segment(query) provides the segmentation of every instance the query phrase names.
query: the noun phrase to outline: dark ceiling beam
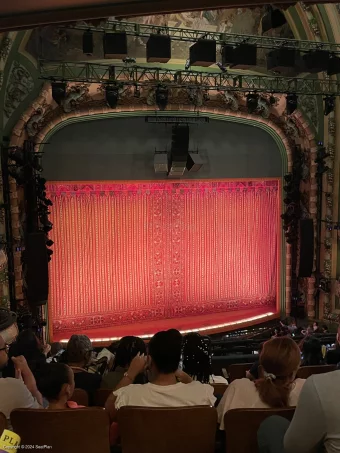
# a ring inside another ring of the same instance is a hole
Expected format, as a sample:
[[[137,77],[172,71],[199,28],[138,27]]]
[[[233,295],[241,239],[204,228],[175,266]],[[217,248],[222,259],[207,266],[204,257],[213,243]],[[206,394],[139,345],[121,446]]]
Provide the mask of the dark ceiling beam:
[[[265,0],[90,0],[50,0],[46,9],[46,0],[25,0],[5,1],[0,1],[0,31],[26,29],[42,25],[61,23],[66,23],[72,21],[106,18],[111,16],[120,17],[129,17],[153,14],[209,9],[242,7],[241,6],[253,7],[266,4]],[[277,4],[284,7],[292,4],[292,0],[271,0],[271,3]],[[335,0],[318,0],[317,3],[335,3]],[[305,4],[314,4],[316,0],[305,0]]]

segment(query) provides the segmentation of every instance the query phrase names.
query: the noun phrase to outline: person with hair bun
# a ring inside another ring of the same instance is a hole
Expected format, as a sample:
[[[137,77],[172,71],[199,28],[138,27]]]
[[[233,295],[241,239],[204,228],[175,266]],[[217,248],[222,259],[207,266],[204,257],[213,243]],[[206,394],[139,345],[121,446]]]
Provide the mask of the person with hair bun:
[[[235,380],[230,384],[217,408],[218,414],[218,420],[220,424],[220,429],[224,430],[224,416],[227,411],[238,408],[277,408],[291,406],[296,406],[300,392],[304,384],[305,380],[301,379],[295,379],[297,371],[300,365],[300,350],[296,343],[289,337],[279,337],[270,340],[264,343],[259,361],[259,378],[253,382],[246,378]]]

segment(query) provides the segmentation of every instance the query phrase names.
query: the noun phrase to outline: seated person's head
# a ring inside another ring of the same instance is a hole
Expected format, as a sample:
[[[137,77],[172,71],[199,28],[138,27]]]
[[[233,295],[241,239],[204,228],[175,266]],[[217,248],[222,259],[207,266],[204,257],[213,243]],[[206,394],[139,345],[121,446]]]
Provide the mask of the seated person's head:
[[[204,337],[197,333],[190,333],[184,337],[182,349],[183,367],[183,371],[190,375],[192,378],[202,382],[203,383],[209,383],[209,379],[212,374],[211,355],[211,342],[208,337]]]
[[[291,389],[291,385],[295,379],[297,371],[300,365],[300,350],[296,343],[290,337],[278,337],[265,342],[262,349],[259,360],[259,370],[260,378],[255,383],[258,392],[262,401],[272,407],[283,407],[288,406],[289,397]]]
[[[322,364],[323,360],[322,349],[322,345],[319,339],[313,336],[309,336],[304,340],[302,348],[302,353],[303,357],[302,366],[309,366],[318,365]]]
[[[138,353],[142,354],[146,354],[146,346],[144,342],[141,338],[133,336],[126,336],[121,339],[117,347],[115,357],[114,364],[114,368],[120,367],[125,369],[129,369],[128,368],[132,360]]]
[[[66,352],[66,360],[68,364],[75,366],[84,367],[90,364],[92,357],[92,350],[93,352],[92,344],[89,338],[85,335],[72,335],[67,345]]]
[[[74,379],[74,375],[72,370],[68,365],[61,363],[50,363],[44,365],[39,371],[37,379],[37,385],[40,392],[49,402],[51,408],[61,408],[66,407],[66,403],[73,395],[75,386]]]
[[[175,373],[178,369],[181,356],[181,349],[182,339],[180,333],[174,329],[159,332],[153,336],[149,343],[148,354],[149,352],[148,361],[148,368],[151,374],[151,379],[161,374],[166,375]]]

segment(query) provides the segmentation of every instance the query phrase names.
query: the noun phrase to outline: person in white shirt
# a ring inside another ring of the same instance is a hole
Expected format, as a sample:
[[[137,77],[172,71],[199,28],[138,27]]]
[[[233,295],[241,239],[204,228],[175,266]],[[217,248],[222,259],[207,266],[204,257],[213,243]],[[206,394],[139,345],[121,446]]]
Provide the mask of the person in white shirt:
[[[11,410],[22,408],[31,408],[33,409],[42,407],[42,397],[36,386],[35,379],[24,357],[22,355],[17,357],[12,357],[15,366],[16,378],[0,378],[0,410],[6,417],[9,421]],[[6,366],[8,359],[8,346],[0,335],[0,370]]]
[[[305,380],[301,379],[295,379],[297,371],[300,365],[300,351],[296,343],[290,337],[279,337],[270,340],[264,343],[259,360],[259,371],[260,379],[253,381],[245,378],[236,380],[230,383],[221,400],[217,408],[220,429],[224,431],[224,416],[226,412],[232,409],[243,408],[262,408],[296,406],[300,392],[304,384]]]
[[[340,450],[340,407],[339,403],[340,397],[340,371],[310,376],[303,387],[297,405],[293,419],[290,424],[286,419],[279,417],[269,417],[261,426],[258,435],[259,446],[261,452],[272,453],[313,453],[319,451],[330,453],[338,453]]]
[[[125,406],[160,407],[174,407],[204,405],[214,406],[216,399],[213,394],[213,387],[208,384],[203,384],[193,380],[185,373],[178,370],[181,354],[181,338],[180,333],[173,330],[159,332],[150,340],[148,357],[141,355],[136,356],[132,361],[129,368],[111,396],[107,400],[106,407],[112,420],[116,420],[116,411]],[[137,375],[142,372],[147,367],[149,375],[149,383],[141,385],[133,383]]]
[[[191,379],[206,383],[219,383],[228,385],[228,381],[222,376],[214,376],[212,373],[212,351],[210,338],[193,332],[186,335],[183,339],[182,351],[183,371],[193,378]]]

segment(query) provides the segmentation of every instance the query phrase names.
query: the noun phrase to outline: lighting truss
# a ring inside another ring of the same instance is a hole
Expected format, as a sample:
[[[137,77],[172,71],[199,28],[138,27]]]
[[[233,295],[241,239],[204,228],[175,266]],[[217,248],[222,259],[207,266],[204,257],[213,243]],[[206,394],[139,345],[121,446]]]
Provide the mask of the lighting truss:
[[[86,31],[90,30],[94,32],[124,32],[129,35],[148,38],[152,34],[166,34],[170,36],[172,40],[195,42],[199,39],[205,38],[206,39],[215,40],[217,44],[222,45],[226,44],[233,45],[244,44],[244,43],[257,45],[258,48],[275,49],[284,47],[286,48],[295,49],[306,52],[313,50],[326,50],[340,54],[340,43],[320,42],[314,41],[288,39],[265,36],[260,36],[197,30],[190,29],[137,23],[120,21],[108,21],[101,26],[95,27],[84,24],[75,25],[75,26],[66,25],[65,28],[72,28]]]
[[[54,81],[59,80],[68,82],[108,84],[117,83],[127,86],[153,87],[161,83],[173,88],[186,88],[198,86],[204,90],[210,90],[247,92],[252,91],[272,93],[289,93],[309,95],[340,95],[340,81],[328,79],[308,78],[298,78],[262,75],[248,75],[236,73],[204,72],[196,71],[182,71],[171,69],[134,66],[115,65],[112,71],[112,65],[95,63],[71,62],[40,62],[40,79]]]

